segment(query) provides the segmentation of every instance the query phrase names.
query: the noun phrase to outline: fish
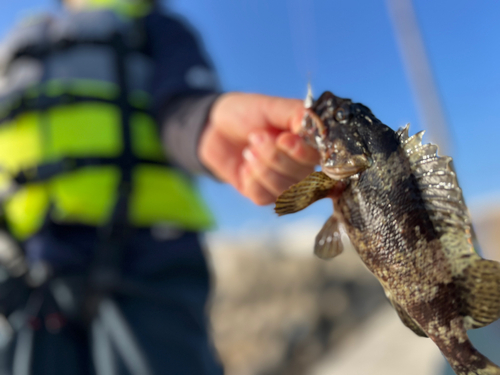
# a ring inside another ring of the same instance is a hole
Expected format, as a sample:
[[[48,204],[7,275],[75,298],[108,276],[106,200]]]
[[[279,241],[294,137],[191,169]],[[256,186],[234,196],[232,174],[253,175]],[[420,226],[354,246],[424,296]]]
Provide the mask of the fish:
[[[422,144],[423,131],[409,137],[409,125],[395,131],[376,118],[368,107],[337,96],[327,90],[315,101],[309,91],[305,104],[306,109],[300,134],[321,155],[321,171],[314,172],[282,193],[276,201],[275,211],[279,216],[299,212],[318,200],[328,198],[333,200],[334,211],[315,238],[314,253],[321,259],[331,259],[343,252],[342,233],[346,233],[361,259],[381,284],[387,297],[403,323],[417,335],[430,338],[437,346],[457,375],[500,375],[500,368],[474,348],[467,335],[467,330],[486,326],[500,317],[500,263],[482,258],[479,254],[469,212],[459,185],[451,157],[439,156],[436,144]]]

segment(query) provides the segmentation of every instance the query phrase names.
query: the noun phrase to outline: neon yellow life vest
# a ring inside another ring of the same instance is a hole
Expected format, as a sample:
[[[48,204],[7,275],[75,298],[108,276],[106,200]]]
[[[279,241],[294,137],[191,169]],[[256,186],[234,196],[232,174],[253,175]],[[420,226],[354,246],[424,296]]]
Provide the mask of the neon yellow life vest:
[[[30,54],[28,48],[14,53],[11,61],[3,67],[4,86],[0,87],[0,186],[7,187],[15,180],[21,187],[4,202],[5,215],[12,232],[22,240],[39,230],[48,213],[54,221],[99,226],[108,223],[116,205],[119,190],[126,187],[129,192],[128,207],[128,221],[132,226],[145,227],[160,223],[165,223],[188,230],[200,231],[212,225],[212,217],[187,176],[165,160],[156,124],[150,113],[150,98],[146,88],[150,78],[151,64],[147,56],[128,46],[126,38],[132,25],[108,12],[92,12],[97,19],[91,25],[101,25],[104,31],[85,30],[85,23],[80,22],[81,29],[71,33],[73,39],[58,46],[55,41],[45,50]],[[122,34],[117,40],[117,29]],[[38,40],[33,46],[42,46]]]
[[[82,9],[87,9],[91,10],[100,9],[111,9],[123,15],[130,17],[140,17],[146,15],[151,9],[153,5],[153,1],[147,0],[84,0],[81,4]]]

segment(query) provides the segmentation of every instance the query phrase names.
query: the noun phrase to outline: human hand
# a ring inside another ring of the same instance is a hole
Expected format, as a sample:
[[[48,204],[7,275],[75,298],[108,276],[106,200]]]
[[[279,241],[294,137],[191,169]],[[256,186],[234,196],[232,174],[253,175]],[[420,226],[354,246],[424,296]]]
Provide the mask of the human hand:
[[[303,103],[299,100],[281,98],[255,94],[228,93],[221,96],[213,105],[207,126],[201,136],[198,151],[201,162],[217,177],[235,187],[240,193],[259,205],[271,204],[285,190],[293,184],[298,182],[312,172],[319,161],[319,154],[296,134],[300,128],[304,111]]]

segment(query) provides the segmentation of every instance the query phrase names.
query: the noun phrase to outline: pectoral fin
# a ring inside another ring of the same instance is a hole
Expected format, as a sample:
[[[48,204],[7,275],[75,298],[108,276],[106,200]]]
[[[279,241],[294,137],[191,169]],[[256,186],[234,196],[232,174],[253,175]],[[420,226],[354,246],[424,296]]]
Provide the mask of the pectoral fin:
[[[322,172],[314,172],[303,180],[292,186],[282,194],[278,198],[276,202],[275,211],[279,216],[297,212],[305,208],[318,200],[326,197],[337,183],[338,182],[332,179]]]
[[[330,259],[342,253],[343,249],[343,244],[341,238],[341,233],[339,230],[339,226],[340,224],[338,218],[333,214],[326,222],[316,237],[314,251],[315,255],[322,259]]]
[[[466,320],[470,328],[477,328],[485,326],[500,318],[500,263],[492,260],[478,259],[465,269],[463,281],[460,284],[462,288],[462,297],[465,304],[463,312],[467,315]]]

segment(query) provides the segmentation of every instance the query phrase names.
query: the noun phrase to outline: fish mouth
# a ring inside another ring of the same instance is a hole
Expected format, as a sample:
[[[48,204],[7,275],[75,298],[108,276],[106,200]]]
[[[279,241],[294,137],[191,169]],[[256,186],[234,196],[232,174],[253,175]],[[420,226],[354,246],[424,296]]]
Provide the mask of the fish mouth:
[[[357,174],[365,170],[370,167],[373,163],[372,159],[368,156],[363,154],[364,155],[356,155],[351,157],[347,160],[343,162],[335,162],[331,159],[327,160],[326,162],[322,163],[322,170],[326,175],[335,180],[340,180],[348,178]]]
[[[302,124],[302,132],[308,135],[314,135],[314,130],[317,130],[319,136],[323,139],[327,136],[328,130],[326,126],[319,116],[311,109],[307,108]]]
[[[322,170],[327,176],[335,180],[342,180],[350,177],[362,171],[358,168],[357,168],[341,166],[339,167],[327,168],[323,167]]]

